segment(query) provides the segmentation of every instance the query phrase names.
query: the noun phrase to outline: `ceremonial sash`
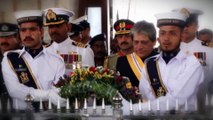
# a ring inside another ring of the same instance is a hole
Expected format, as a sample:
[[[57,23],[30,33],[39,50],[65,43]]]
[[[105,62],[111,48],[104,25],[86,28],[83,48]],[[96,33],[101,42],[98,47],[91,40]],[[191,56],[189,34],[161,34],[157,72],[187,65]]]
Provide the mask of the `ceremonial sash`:
[[[12,69],[16,74],[19,80],[19,82],[29,87],[32,87],[36,89],[40,89],[40,87],[34,75],[33,74],[31,69],[30,68],[30,67],[25,59],[21,56],[18,55],[20,54],[15,52],[11,52],[7,55],[9,63]],[[38,111],[39,109],[39,102],[33,102],[33,104],[32,104],[35,109],[35,111]],[[44,101],[43,104],[44,109],[47,109],[46,103]]]
[[[128,62],[133,72],[137,78],[139,80],[140,80],[142,68],[143,68],[144,64],[140,57],[134,53],[130,54],[128,54],[127,57]]]
[[[155,57],[153,58],[151,58],[147,61],[146,66],[146,71],[148,76],[148,80],[150,84],[150,86],[152,90],[152,91],[156,98],[161,96],[165,96],[167,92],[167,90],[162,81],[161,74],[160,76],[160,71],[158,66],[158,62]]]
[[[20,83],[21,83],[29,87],[32,87],[36,89],[40,89],[40,88],[35,77],[32,72],[26,60],[21,56],[19,56],[19,53],[11,52],[7,55],[9,63],[11,67],[14,71],[18,77]]]

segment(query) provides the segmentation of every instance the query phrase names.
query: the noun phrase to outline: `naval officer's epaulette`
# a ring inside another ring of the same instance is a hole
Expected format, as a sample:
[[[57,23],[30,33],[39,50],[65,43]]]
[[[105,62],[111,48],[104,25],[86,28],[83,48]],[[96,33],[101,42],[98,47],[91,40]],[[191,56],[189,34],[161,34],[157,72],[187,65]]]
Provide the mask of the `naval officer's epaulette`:
[[[200,43],[204,46],[213,48],[213,42],[204,42],[204,41]]]
[[[84,44],[80,42],[72,42],[73,45],[81,48],[87,48],[88,45]]]

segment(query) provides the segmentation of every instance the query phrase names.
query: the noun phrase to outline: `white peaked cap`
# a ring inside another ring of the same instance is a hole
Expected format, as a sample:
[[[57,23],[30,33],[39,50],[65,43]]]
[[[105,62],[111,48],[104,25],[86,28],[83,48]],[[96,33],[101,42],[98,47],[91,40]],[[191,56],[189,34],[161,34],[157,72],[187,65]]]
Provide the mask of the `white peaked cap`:
[[[48,8],[44,10],[44,13],[45,17],[46,15],[49,9],[50,10],[51,9],[52,11],[58,15],[66,15],[70,17],[71,17],[76,14],[74,12],[64,8],[63,8]]]
[[[20,24],[24,22],[36,21],[41,22],[43,21],[42,15],[42,11],[40,10],[24,10],[22,11],[17,11],[14,13],[17,20],[18,24]]]
[[[171,10],[174,12],[181,12],[182,10],[186,10],[190,13],[189,14],[202,15],[203,13],[203,11],[197,9],[189,8],[179,8]]]
[[[74,20],[72,20],[69,22],[76,24],[81,22],[82,21],[87,20],[87,15],[83,15],[85,16],[82,16]]]
[[[185,21],[187,18],[187,16],[181,13],[177,12],[171,12],[167,13],[163,13],[157,14],[155,16],[158,20],[161,19],[175,19]]]
[[[64,8],[47,8],[49,9],[45,9],[43,13],[45,17],[45,22],[44,24],[48,26],[49,25],[55,25],[65,23],[63,22],[68,22],[70,17],[72,17],[74,14],[74,12]]]
[[[185,22],[188,16],[182,13],[178,12],[167,12],[169,13],[164,13],[156,14],[155,16],[157,19],[157,25],[158,27],[162,25],[169,25],[184,26],[185,24]]]

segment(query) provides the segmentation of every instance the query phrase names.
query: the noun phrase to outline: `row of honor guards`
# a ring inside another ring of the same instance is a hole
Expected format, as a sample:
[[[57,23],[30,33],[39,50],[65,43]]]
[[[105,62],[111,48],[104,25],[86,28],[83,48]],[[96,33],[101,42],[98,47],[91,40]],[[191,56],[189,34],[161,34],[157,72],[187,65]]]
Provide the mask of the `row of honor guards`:
[[[194,103],[197,97],[196,96],[199,86],[203,84],[202,91],[207,91],[207,84],[211,83],[212,74],[211,73],[213,68],[211,54],[213,49],[202,45],[200,41],[196,38],[196,34],[198,23],[197,18],[201,11],[186,9],[178,9],[171,12],[156,15],[157,19],[157,25],[159,29],[159,35],[157,38],[155,28],[153,24],[146,21],[140,21],[135,23],[130,20],[119,20],[113,25],[116,32],[115,38],[118,42],[120,51],[114,55],[109,56],[105,63],[105,67],[119,71],[121,75],[129,77],[133,85],[138,87],[143,96],[144,102],[142,106],[145,111],[148,105],[147,100],[151,101],[150,105],[154,108],[158,100],[162,106],[161,110],[163,111],[167,100],[173,103],[178,99],[180,108],[182,109],[187,100],[190,110],[194,110]],[[25,109],[27,104],[23,101],[29,92],[33,97],[35,102],[33,104],[34,108],[38,110],[38,102],[41,98],[44,101],[50,98],[53,104],[57,104],[58,99],[60,99],[61,105],[65,105],[66,100],[62,98],[58,95],[59,90],[53,86],[66,71],[63,59],[57,54],[66,54],[75,52],[80,55],[82,65],[90,66],[94,66],[94,55],[92,51],[89,47],[79,47],[76,42],[72,40],[67,36],[71,26],[68,23],[69,19],[74,13],[66,9],[58,8],[50,8],[43,11],[20,11],[15,13],[18,22],[20,39],[24,47],[15,51],[5,52],[2,62],[2,68],[3,78],[8,91],[13,101],[19,104],[19,109]],[[13,27],[9,24],[1,27],[1,37],[12,35],[16,40],[17,27]],[[48,31],[53,44],[46,48],[42,46],[43,30],[43,25],[48,26]],[[161,46],[157,49],[153,49],[157,39]],[[206,94],[200,93],[197,98],[206,98],[201,96]],[[129,104],[124,100],[123,102],[124,108]],[[201,107],[202,109],[202,99],[198,99]],[[171,109],[174,109],[175,105],[170,105]],[[42,13],[46,20],[43,21]],[[129,112],[124,109],[124,113]]]

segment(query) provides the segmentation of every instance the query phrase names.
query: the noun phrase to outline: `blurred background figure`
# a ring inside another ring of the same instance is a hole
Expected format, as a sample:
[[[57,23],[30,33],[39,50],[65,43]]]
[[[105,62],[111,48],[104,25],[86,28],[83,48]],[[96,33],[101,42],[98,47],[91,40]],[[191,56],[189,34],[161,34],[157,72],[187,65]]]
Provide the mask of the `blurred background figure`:
[[[0,52],[1,50],[0,54],[0,64],[2,61],[3,57],[3,55],[4,53],[10,50],[14,50],[20,48],[21,44],[19,43],[21,43],[18,35],[18,26],[16,24],[8,23],[0,23]],[[7,101],[9,97],[9,95],[5,85],[4,82],[2,75],[2,68],[1,64],[0,65],[0,95],[2,108],[3,112],[6,111],[8,101],[7,103]]]
[[[112,39],[110,42],[110,54],[114,54],[118,52],[119,50],[118,41],[116,39]]]
[[[182,36],[181,38],[182,42],[188,43],[192,43],[192,42],[196,41],[197,37],[197,33],[199,26],[199,24],[198,17],[203,14],[203,11],[195,9],[189,8],[181,8],[179,9],[175,9],[172,11],[176,12],[180,12],[187,15],[188,16],[189,16],[186,21],[186,24],[183,31]]]
[[[213,73],[212,75],[213,67],[213,59],[212,52],[213,54],[213,49],[209,47],[203,45],[201,40],[198,39],[197,33],[199,25],[199,22],[198,17],[203,14],[203,11],[197,9],[189,8],[180,8],[182,9],[177,9],[173,11],[178,11],[185,14],[187,14],[190,16],[186,19],[186,23],[184,28],[183,31],[181,39],[182,41],[180,48],[188,55],[193,55],[198,59],[202,66],[204,70],[204,81],[201,85],[197,94],[198,102],[198,108],[199,112],[204,113],[205,113],[206,109],[205,108],[205,95],[208,94],[209,94],[208,88],[212,86],[213,82]]]
[[[198,33],[198,39],[202,41],[202,43],[204,46],[213,47],[213,31],[210,29],[205,28],[205,29],[200,30]]]
[[[19,37],[17,33],[18,31],[18,26],[16,24],[8,23],[0,23],[0,38],[1,54],[3,55],[6,51],[11,50],[12,50],[16,49],[20,47],[20,41]]]
[[[82,20],[84,21],[81,21],[79,25],[83,28],[82,35],[81,43],[85,44],[89,44],[90,40],[91,40],[90,31],[90,22],[89,24],[86,20]]]
[[[82,26],[78,25],[79,24],[70,23],[72,27],[71,26],[71,31],[69,36],[70,36],[71,39],[77,42],[81,42],[82,36],[82,34],[81,33],[83,29]]]
[[[107,56],[106,42],[106,38],[105,34],[99,34],[95,36],[91,39],[91,40],[89,44],[90,44],[90,46],[92,49],[94,53],[94,56],[95,66],[103,66],[104,64],[105,57]]]

